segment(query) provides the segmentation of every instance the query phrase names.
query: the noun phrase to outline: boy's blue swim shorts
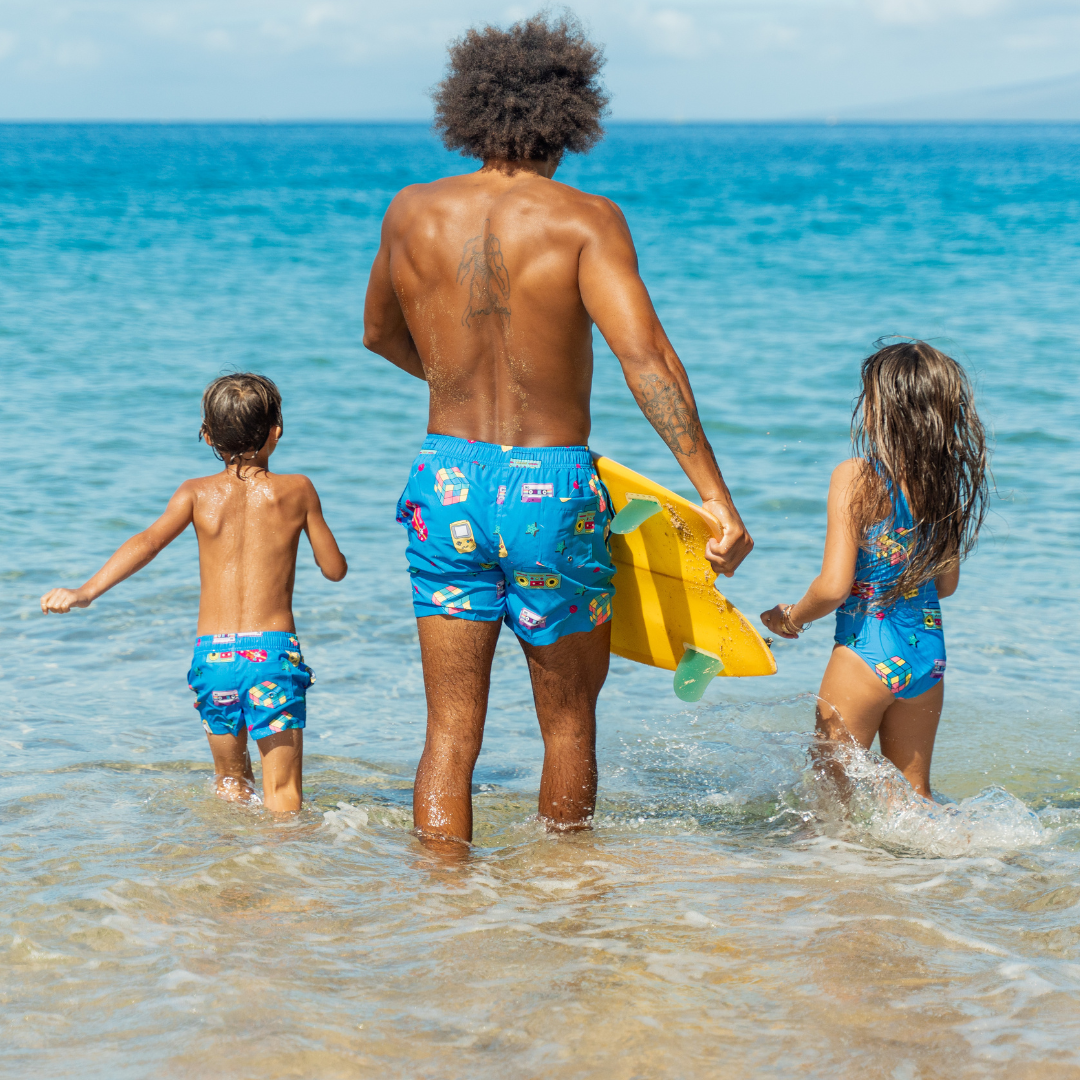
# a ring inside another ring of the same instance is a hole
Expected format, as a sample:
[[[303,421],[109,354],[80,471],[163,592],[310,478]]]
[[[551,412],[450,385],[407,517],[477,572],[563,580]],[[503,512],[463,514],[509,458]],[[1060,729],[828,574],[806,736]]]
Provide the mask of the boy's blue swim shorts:
[[[304,729],[306,722],[305,692],[314,681],[314,672],[304,664],[297,635],[287,632],[265,631],[261,632],[199,636],[196,640],[192,664],[188,676],[189,686],[196,695],[195,706],[208,733],[238,735],[244,726],[255,741],[291,729]]]
[[[597,476],[587,447],[517,447],[483,443],[442,435],[428,435],[415,461],[409,482],[397,505],[397,520],[406,527],[415,616],[446,614],[473,621],[504,621],[520,638],[534,645],[547,645],[570,633],[589,631],[611,618],[613,565],[607,544],[612,509],[608,493]]]

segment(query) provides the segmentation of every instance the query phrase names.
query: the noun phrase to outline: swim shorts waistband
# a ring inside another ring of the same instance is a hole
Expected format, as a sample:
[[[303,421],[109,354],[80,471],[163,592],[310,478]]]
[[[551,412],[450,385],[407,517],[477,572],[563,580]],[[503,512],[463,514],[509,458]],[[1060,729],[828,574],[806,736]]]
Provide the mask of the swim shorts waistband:
[[[243,632],[196,636],[195,650],[212,650],[234,646],[260,647],[266,649],[298,649],[298,637],[295,632],[273,631]]]
[[[592,461],[589,448],[584,446],[525,447],[487,443],[438,434],[428,434],[419,453],[437,453],[443,457],[454,457],[484,465],[517,466],[526,469],[569,467],[591,465]]]

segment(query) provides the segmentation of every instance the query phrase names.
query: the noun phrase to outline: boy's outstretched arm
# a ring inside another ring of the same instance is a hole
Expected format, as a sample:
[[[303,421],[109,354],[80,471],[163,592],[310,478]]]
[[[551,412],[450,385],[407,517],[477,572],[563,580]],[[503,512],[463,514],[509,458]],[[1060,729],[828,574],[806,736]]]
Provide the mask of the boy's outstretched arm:
[[[325,577],[335,582],[343,579],[347,572],[347,562],[339,549],[334,536],[323,516],[319,497],[311,481],[307,480],[308,491],[307,512],[304,529],[308,536],[316,563]]]
[[[42,597],[40,603],[43,613],[67,613],[72,607],[84,608],[101,595],[145,566],[165,547],[181,534],[192,520],[195,499],[189,484],[185,482],[172,497],[164,513],[147,529],[124,542],[95,575],[77,589],[54,588]]]

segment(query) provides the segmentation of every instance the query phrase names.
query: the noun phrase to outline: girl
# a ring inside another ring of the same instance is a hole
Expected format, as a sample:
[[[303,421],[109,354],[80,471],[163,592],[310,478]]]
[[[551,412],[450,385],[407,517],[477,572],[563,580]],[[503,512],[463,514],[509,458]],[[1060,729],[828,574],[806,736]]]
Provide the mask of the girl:
[[[884,347],[862,362],[862,389],[852,419],[853,445],[860,456],[841,463],[833,472],[829,492],[826,542],[821,572],[796,604],[778,605],[760,616],[771,632],[794,639],[813,621],[838,608],[834,647],[820,686],[817,719],[818,737],[836,741],[852,737],[867,750],[879,734],[881,750],[920,795],[931,799],[930,762],[942,705],[946,658],[939,598],[953,594],[958,586],[960,561],[972,550],[987,510],[987,455],[983,427],[973,407],[971,387],[961,365],[921,340]]]

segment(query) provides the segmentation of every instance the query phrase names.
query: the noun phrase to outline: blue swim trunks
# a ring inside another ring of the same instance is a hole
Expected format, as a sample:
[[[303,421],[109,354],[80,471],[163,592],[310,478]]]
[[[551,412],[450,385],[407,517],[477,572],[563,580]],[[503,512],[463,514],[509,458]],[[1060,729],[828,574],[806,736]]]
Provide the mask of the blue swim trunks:
[[[288,729],[303,729],[306,724],[305,692],[314,681],[314,672],[304,664],[298,639],[294,633],[265,631],[261,632],[201,636],[197,638],[188,683],[196,698],[195,704],[207,733],[238,735],[244,727],[256,741]]]
[[[443,435],[428,435],[415,461],[409,481],[397,505],[397,520],[406,527],[415,616],[446,614],[473,621],[504,621],[520,638],[534,645],[549,645],[563,636],[592,629],[611,619],[614,567],[607,544],[612,509],[608,493],[597,476],[587,447],[516,447],[476,442]]]

